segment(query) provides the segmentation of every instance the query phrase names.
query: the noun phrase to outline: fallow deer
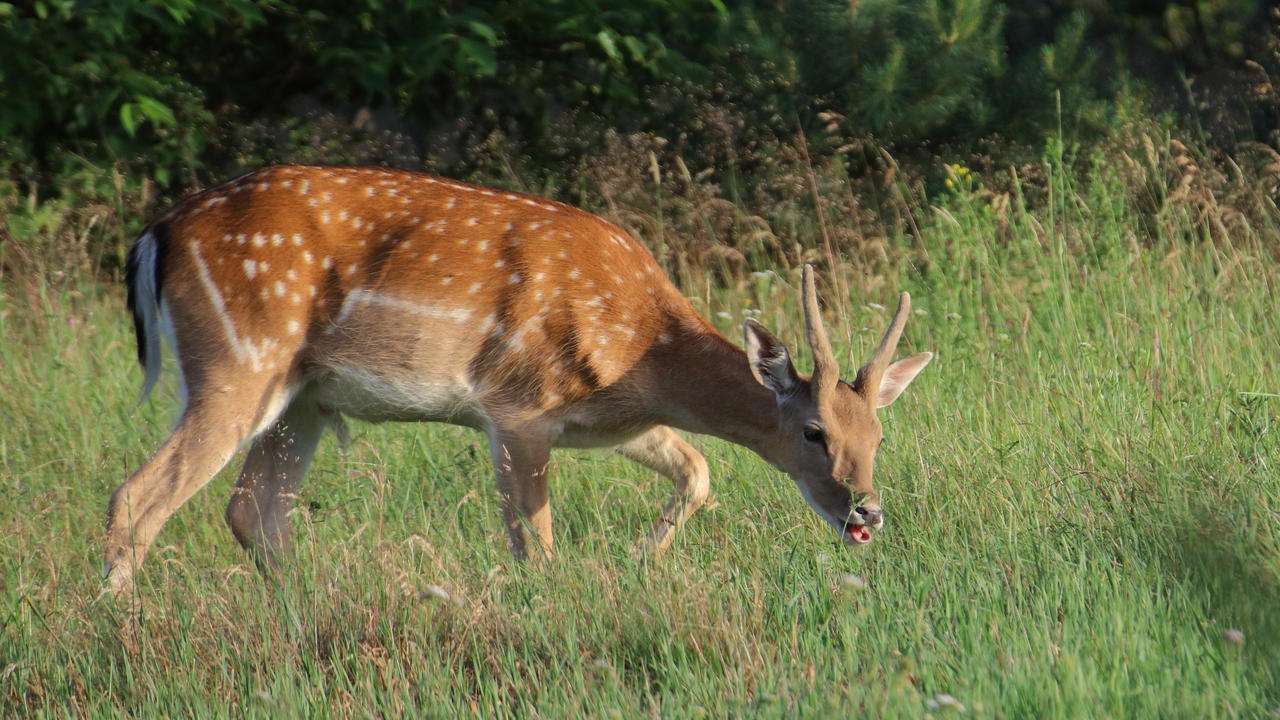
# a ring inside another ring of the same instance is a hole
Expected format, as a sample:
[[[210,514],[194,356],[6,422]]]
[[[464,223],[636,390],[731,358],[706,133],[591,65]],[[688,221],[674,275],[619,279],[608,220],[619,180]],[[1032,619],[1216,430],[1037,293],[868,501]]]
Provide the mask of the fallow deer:
[[[108,583],[117,589],[129,580],[167,518],[216,474],[245,443],[251,444],[225,517],[235,536],[265,570],[275,569],[290,546],[288,513],[323,430],[348,416],[368,421],[442,421],[476,428],[487,436],[507,533],[515,557],[545,557],[553,549],[547,466],[552,447],[609,447],[670,479],[676,490],[646,540],[651,550],[660,551],[707,496],[710,482],[706,460],[672,428],[716,436],[749,448],[791,476],[809,505],[850,544],[867,543],[884,522],[871,472],[882,429],[875,410],[893,402],[932,357],[922,352],[890,364],[910,309],[906,292],[879,347],[851,384],[842,380],[821,320],[812,267],[803,272],[803,307],[815,368],[812,378],[798,374],[783,343],[754,320],[745,322],[745,352],[722,337],[666,278],[654,258],[626,232],[598,217],[556,202],[415,173],[372,168],[287,166],[262,169],[190,197],[166,213],[134,242],[127,261],[127,283],[147,395],[161,370],[160,337],[165,336],[176,354],[185,404],[175,429],[150,459],[114,492],[108,513],[105,558]]]

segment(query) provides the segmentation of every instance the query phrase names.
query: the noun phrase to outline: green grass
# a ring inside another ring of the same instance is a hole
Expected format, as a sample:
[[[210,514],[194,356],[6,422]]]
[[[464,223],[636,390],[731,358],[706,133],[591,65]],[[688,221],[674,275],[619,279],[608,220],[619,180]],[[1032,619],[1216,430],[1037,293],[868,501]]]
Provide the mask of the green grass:
[[[664,481],[607,453],[563,453],[552,462],[558,559],[547,568],[512,566],[481,437],[449,426],[359,425],[347,456],[327,438],[302,492],[296,564],[278,584],[254,574],[221,521],[233,471],[221,475],[166,525],[141,577],[136,616],[118,602],[97,601],[102,517],[110,491],[160,443],[174,416],[171,385],[139,408],[131,335],[118,290],[87,283],[75,294],[30,295],[10,281],[0,307],[0,715],[639,717],[944,716],[930,701],[950,693],[975,717],[1259,717],[1280,706],[1280,485],[1276,470],[1280,389],[1276,266],[1264,247],[1280,247],[1280,230],[1267,221],[1215,238],[1193,214],[1162,216],[1155,236],[1139,236],[1137,212],[1103,191],[1059,181],[1049,210],[998,215],[974,198],[957,196],[938,209],[911,258],[873,278],[852,274],[846,327],[832,314],[838,350],[862,358],[879,338],[888,314],[865,305],[907,288],[917,301],[902,351],[933,350],[938,357],[896,405],[883,412],[887,438],[876,472],[889,523],[875,543],[857,552],[841,548],[784,477],[743,449],[699,438],[713,471],[713,498],[655,564],[635,562],[629,550],[652,522],[668,490]],[[793,342],[799,336],[792,275],[757,282],[761,318]],[[699,300],[707,311],[738,314],[744,295],[721,292]],[[1230,628],[1244,631],[1243,645],[1223,639]]]

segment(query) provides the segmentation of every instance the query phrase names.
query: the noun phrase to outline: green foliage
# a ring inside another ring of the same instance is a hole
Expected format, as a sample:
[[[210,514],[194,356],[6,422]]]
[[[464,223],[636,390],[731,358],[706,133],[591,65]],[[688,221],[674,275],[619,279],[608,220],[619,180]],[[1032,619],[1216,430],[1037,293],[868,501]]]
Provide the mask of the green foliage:
[[[1250,83],[1276,70],[1263,3],[1221,0],[1167,4],[1123,3],[1103,9],[1074,0],[1014,4],[997,0],[749,0],[728,6],[717,0],[581,0],[528,3],[464,3],[453,0],[317,0],[234,0],[208,4],[187,0],[36,0],[0,5],[0,153],[9,179],[52,187],[85,165],[118,165],[176,192],[241,170],[243,163],[256,157],[327,159],[293,131],[264,135],[260,147],[246,147],[246,129],[265,124],[296,129],[311,122],[298,107],[312,108],[398,133],[419,150],[393,160],[463,175],[477,171],[473,150],[498,137],[538,173],[538,184],[561,185],[591,160],[608,130],[652,133],[715,165],[734,195],[754,192],[754,168],[738,166],[739,149],[778,144],[821,112],[834,119],[839,138],[813,146],[820,156],[855,144],[873,151],[947,147],[963,152],[1004,142],[1031,159],[1050,134],[1083,139],[1104,136],[1136,101],[1195,100],[1196,113],[1214,137],[1265,139],[1280,111],[1254,99],[1277,96],[1227,83],[1232,96],[1213,95],[1217,83],[1196,84],[1189,99],[1180,74],[1255,57]],[[335,146],[348,131],[323,145],[334,160],[348,155],[389,163],[392,159]],[[1147,93],[1142,77],[1174,90]]]

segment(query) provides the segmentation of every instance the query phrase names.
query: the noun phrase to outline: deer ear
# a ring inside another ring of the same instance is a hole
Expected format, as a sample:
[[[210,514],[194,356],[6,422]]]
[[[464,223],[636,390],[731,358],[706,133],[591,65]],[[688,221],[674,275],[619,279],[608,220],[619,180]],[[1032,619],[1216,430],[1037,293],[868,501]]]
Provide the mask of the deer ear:
[[[799,381],[798,375],[791,361],[790,355],[784,344],[758,322],[749,319],[744,324],[745,345],[751,372],[758,381],[781,398],[791,393]]]
[[[903,392],[916,376],[932,360],[932,353],[925,352],[912,355],[902,359],[890,365],[885,371],[878,390],[876,407],[880,408],[890,405]]]

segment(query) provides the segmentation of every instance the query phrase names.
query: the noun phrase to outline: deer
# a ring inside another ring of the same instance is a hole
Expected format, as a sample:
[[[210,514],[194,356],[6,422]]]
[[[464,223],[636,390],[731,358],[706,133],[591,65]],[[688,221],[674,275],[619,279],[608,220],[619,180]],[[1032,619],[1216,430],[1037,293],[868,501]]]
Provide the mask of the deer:
[[[176,358],[182,408],[172,432],[149,459],[112,493],[107,514],[104,575],[109,590],[128,586],[165,521],[247,445],[248,449],[224,517],[234,536],[265,574],[276,574],[290,553],[290,511],[324,429],[345,433],[345,420],[445,422],[477,429],[487,437],[505,529],[514,558],[537,563],[552,557],[553,531],[547,468],[552,448],[609,448],[668,479],[675,490],[640,546],[660,553],[709,495],[708,462],[678,431],[715,436],[749,449],[793,479],[807,504],[851,546],[867,544],[885,523],[871,469],[883,433],[876,412],[894,401],[933,357],[921,352],[891,363],[911,308],[905,291],[876,351],[851,382],[844,381],[823,324],[812,266],[802,269],[803,314],[814,374],[799,374],[784,343],[754,319],[744,321],[744,349],[722,336],[669,280],[654,257],[626,231],[600,217],[558,202],[414,172],[368,167],[281,166],[259,169],[181,200],[142,232],[127,254],[125,278],[146,399],[160,375],[162,336]]]

